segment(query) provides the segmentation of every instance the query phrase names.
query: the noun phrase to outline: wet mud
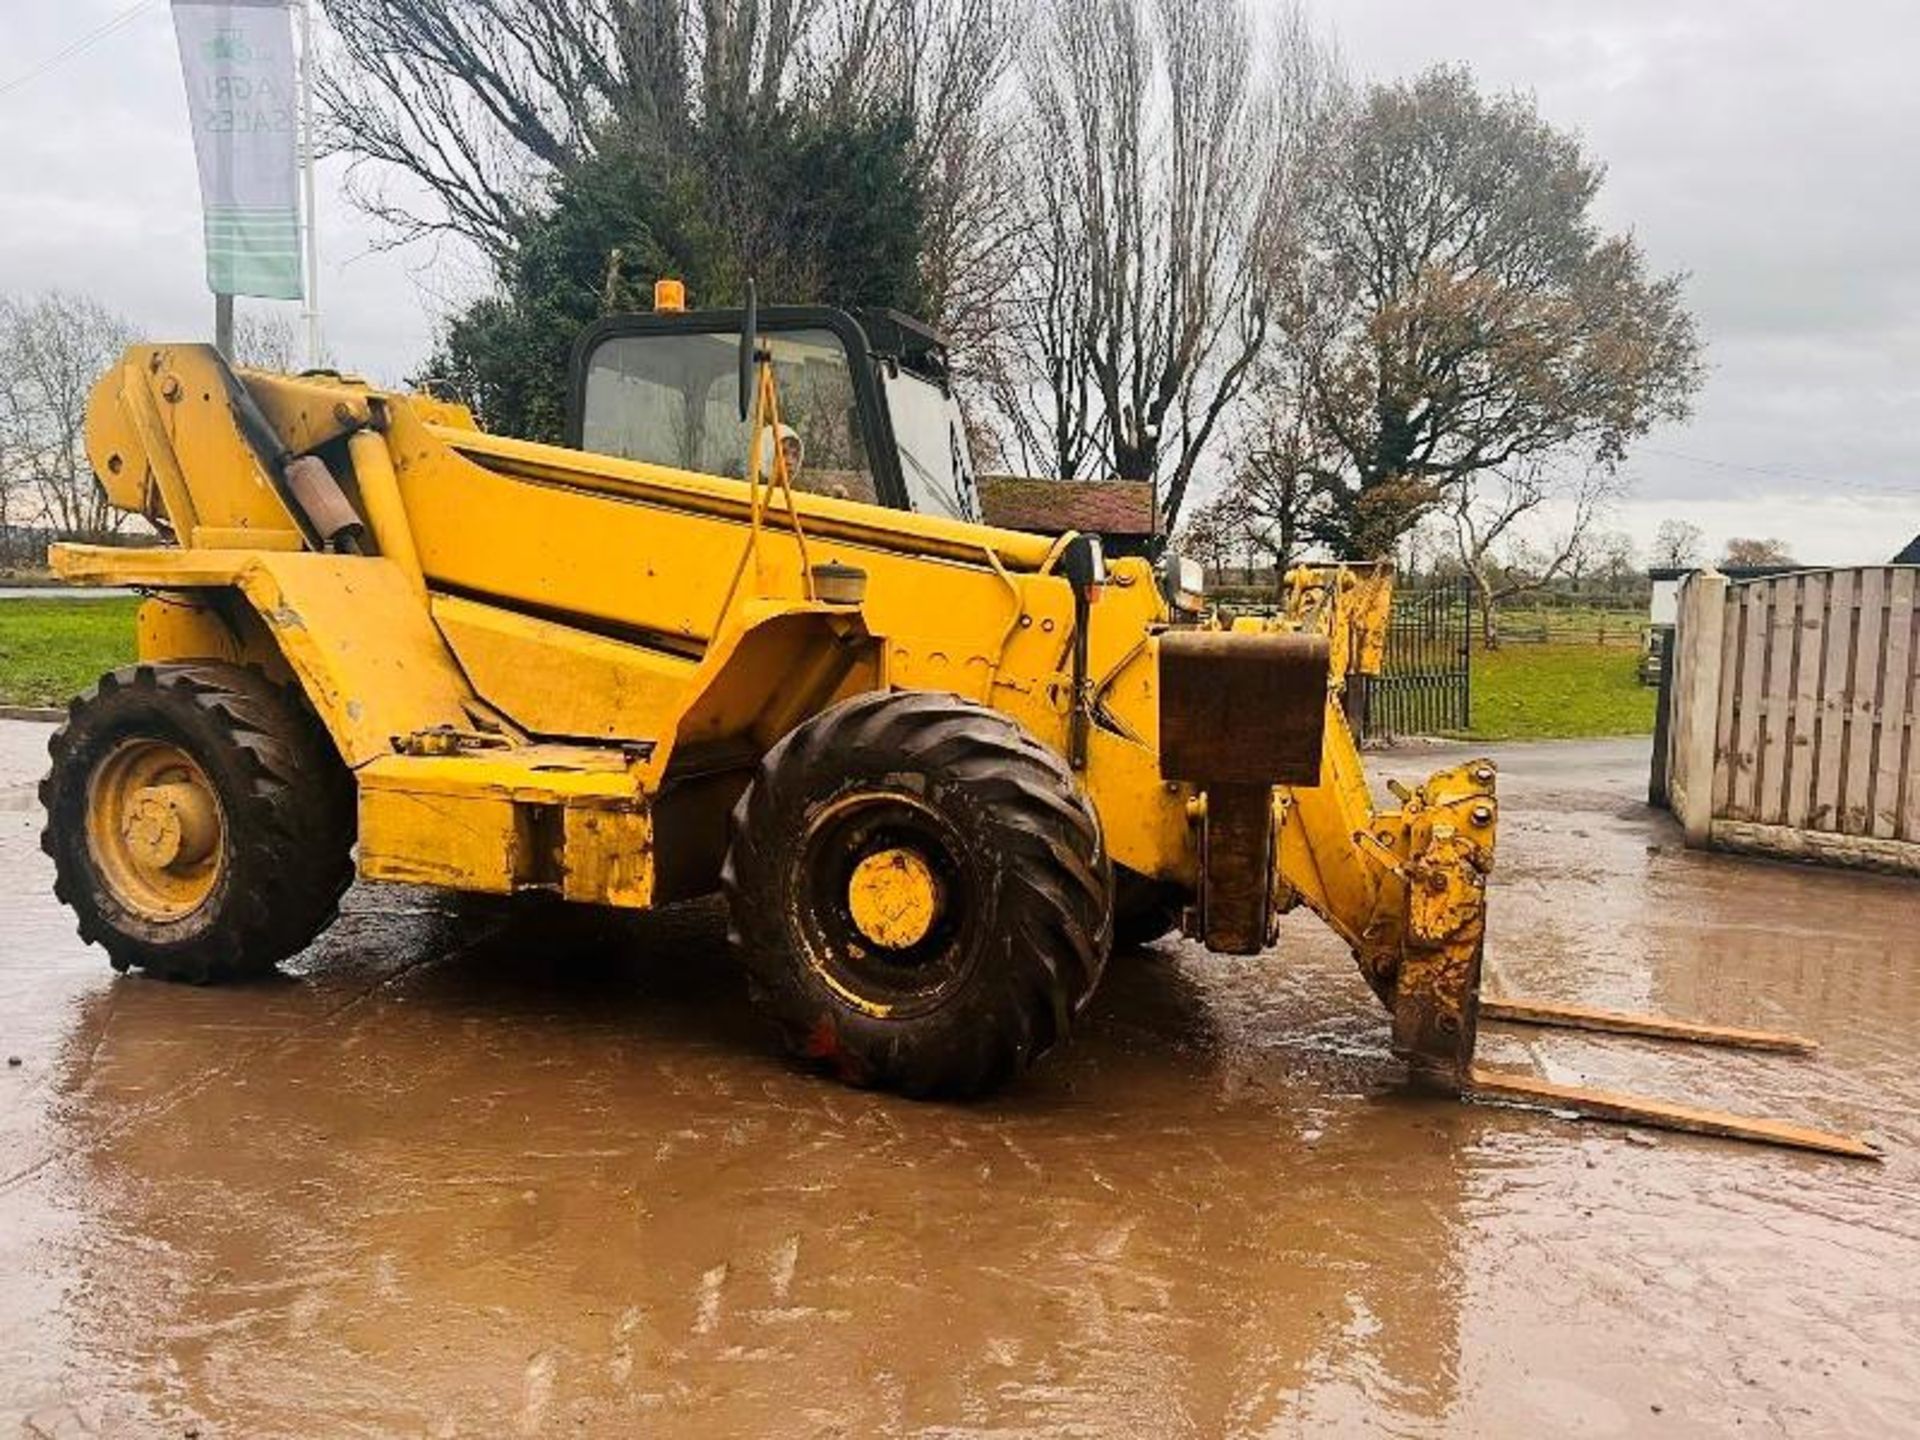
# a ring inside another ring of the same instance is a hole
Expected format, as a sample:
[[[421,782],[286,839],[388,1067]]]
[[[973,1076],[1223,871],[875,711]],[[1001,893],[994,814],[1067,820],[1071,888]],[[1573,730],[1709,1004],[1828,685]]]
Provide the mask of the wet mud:
[[[749,1010],[714,907],[627,918],[455,901],[416,890],[358,887],[337,927],[277,982],[203,991],[114,976],[51,899],[33,794],[48,727],[0,723],[0,1052],[19,1059],[0,1075],[0,1431],[147,1435],[876,1434],[926,1435],[1895,1435],[1920,1429],[1920,886],[1683,851],[1674,826],[1644,808],[1644,747],[1630,742],[1505,748],[1488,990],[1809,1032],[1824,1048],[1810,1060],[1511,1030],[1488,1034],[1483,1055],[1544,1074],[1871,1133],[1890,1150],[1884,1165],[1859,1164],[1426,1098],[1404,1089],[1380,1013],[1341,947],[1307,915],[1288,917],[1279,948],[1250,961],[1212,959],[1176,942],[1118,957],[1075,1043],[990,1104],[929,1106],[846,1090],[789,1069]],[[1425,753],[1376,767],[1414,776],[1446,758]]]

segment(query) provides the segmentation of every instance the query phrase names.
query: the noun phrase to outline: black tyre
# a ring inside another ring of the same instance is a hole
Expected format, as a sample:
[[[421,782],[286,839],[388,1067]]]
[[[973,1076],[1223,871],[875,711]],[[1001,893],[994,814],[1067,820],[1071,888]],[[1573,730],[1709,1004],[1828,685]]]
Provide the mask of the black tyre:
[[[730,935],[758,1004],[775,1020],[792,1052],[851,1081],[920,1096],[980,1095],[1007,1081],[1060,1041],[1098,983],[1111,941],[1112,879],[1098,824],[1063,761],[1003,714],[952,695],[899,691],[858,696],[816,716],[774,745],[735,811],[723,882],[730,913]]]
[[[304,947],[331,922],[353,874],[355,795],[352,778],[304,700],[253,670],[212,662],[125,666],[69,705],[69,718],[49,742],[52,766],[39,791],[48,819],[41,843],[56,865],[56,896],[75,911],[82,939],[105,947],[115,969],[139,968],[156,977],[202,983],[261,975]]]
[[[1115,869],[1114,946],[1117,951],[1143,948],[1177,931],[1181,924],[1186,896],[1177,886],[1122,868]]]

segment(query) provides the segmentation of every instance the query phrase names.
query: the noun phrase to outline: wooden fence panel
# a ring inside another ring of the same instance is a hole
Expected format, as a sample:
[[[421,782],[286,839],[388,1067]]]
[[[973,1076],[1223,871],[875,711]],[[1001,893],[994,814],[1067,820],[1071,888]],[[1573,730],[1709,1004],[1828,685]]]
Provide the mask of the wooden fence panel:
[[[1768,616],[1760,741],[1761,766],[1756,775],[1754,818],[1762,823],[1786,824],[1789,804],[1787,780],[1793,769],[1797,640],[1800,632],[1801,588],[1798,577],[1787,577],[1787,582],[1770,585],[1767,590]]]
[[[1858,600],[1853,621],[1850,674],[1846,695],[1847,737],[1841,786],[1842,798],[1836,828],[1843,834],[1864,835],[1871,833],[1871,790],[1874,768],[1874,749],[1884,661],[1884,569],[1875,568],[1858,571]]]
[[[1856,605],[1857,575],[1852,571],[1837,571],[1832,573],[1827,610],[1822,620],[1820,681],[1814,737],[1814,787],[1809,809],[1794,822],[1799,828],[1837,832],[1841,798],[1841,759],[1844,752],[1846,697]]]
[[[1831,577],[1821,571],[1794,577],[1796,623],[1794,636],[1791,729],[1785,766],[1783,810],[1776,823],[1796,826],[1810,810],[1815,773],[1822,644]]]
[[[1920,763],[1914,744],[1915,717],[1913,707],[1916,671],[1920,669],[1920,571],[1900,566],[1889,573],[1885,655],[1872,794],[1872,835],[1890,839],[1903,835],[1920,842],[1920,825],[1905,815],[1917,788],[1915,772]]]
[[[1719,661],[1718,697],[1711,704],[1715,719],[1714,738],[1714,768],[1712,779],[1713,813],[1717,816],[1726,814],[1733,805],[1733,778],[1738,771],[1737,762],[1730,762],[1730,757],[1736,755],[1738,684],[1741,668],[1742,638],[1745,615],[1744,594],[1738,587],[1731,587],[1728,592]]]
[[[1691,598],[1683,591],[1677,653],[1694,658],[1676,673],[1670,714],[1670,758],[1678,776],[1675,808],[1687,825],[1689,841],[1920,873],[1920,568],[1884,566],[1788,575],[1732,584],[1711,575]]]
[[[1770,618],[1773,589],[1769,586],[1733,587],[1728,597],[1738,610],[1728,615],[1728,685],[1731,712],[1728,723],[1731,742],[1722,759],[1727,779],[1720,813],[1730,818],[1751,819],[1758,818],[1760,777],[1765,763],[1764,741],[1765,679],[1771,630]]]
[[[1907,727],[1907,681],[1912,645],[1912,572],[1908,570],[1885,570],[1880,617],[1880,671],[1875,678],[1873,740],[1865,760],[1872,773],[1866,780],[1866,827],[1859,833],[1892,839],[1899,812],[1899,788],[1901,784],[1901,735]]]

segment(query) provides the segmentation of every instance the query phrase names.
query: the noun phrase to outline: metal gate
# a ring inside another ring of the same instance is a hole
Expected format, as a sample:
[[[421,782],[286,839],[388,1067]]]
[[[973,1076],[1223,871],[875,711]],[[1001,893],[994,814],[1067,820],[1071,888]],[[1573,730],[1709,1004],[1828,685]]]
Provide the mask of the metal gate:
[[[1470,670],[1472,606],[1470,583],[1464,580],[1426,587],[1395,589],[1381,675],[1369,679],[1360,698],[1362,736],[1370,740],[1464,732],[1470,725]]]

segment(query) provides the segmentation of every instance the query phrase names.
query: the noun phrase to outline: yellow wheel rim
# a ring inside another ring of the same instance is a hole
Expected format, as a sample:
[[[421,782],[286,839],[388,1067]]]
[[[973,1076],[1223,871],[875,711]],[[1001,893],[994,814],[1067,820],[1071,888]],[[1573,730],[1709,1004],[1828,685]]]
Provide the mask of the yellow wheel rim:
[[[924,857],[911,848],[895,847],[870,853],[857,863],[848,882],[848,908],[855,926],[867,940],[885,949],[906,950],[927,937],[939,917],[942,903],[941,883]]]
[[[150,922],[174,921],[193,913],[213,891],[224,865],[226,848],[225,821],[216,792],[199,764],[183,749],[167,741],[141,738],[121,742],[96,768],[89,782],[87,829],[89,849],[96,869],[113,895],[129,911]]]

